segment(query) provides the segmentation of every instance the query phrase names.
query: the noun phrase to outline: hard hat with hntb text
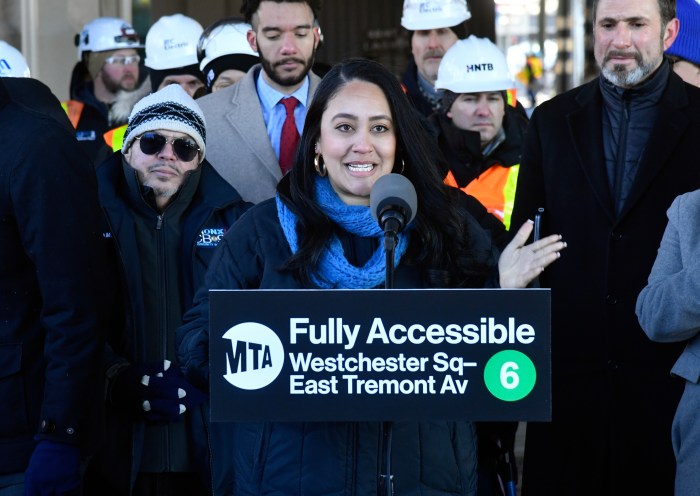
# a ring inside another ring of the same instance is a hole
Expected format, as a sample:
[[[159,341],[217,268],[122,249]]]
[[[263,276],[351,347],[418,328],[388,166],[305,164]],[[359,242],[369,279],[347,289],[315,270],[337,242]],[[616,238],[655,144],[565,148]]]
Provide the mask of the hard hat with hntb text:
[[[197,46],[204,28],[195,20],[181,14],[176,14],[169,16],[163,16],[150,28],[146,36],[145,45],[146,56],[145,66],[151,69],[164,70],[194,65],[198,64],[197,53]]]
[[[403,15],[401,21],[401,25],[408,30],[429,30],[453,27],[471,18],[471,14],[468,8],[466,0],[404,0]]]
[[[123,19],[106,17],[100,17],[86,24],[80,34],[76,36],[76,45],[78,48],[78,59],[81,60],[84,52],[97,52],[130,48],[143,48],[137,33],[131,25]]]
[[[30,71],[27,63],[23,55],[15,48],[4,41],[0,41],[0,77],[30,77]]]
[[[486,38],[479,38],[472,35],[468,39],[459,40],[445,53],[439,67],[435,88],[452,91],[454,93],[469,93],[499,91],[510,89],[514,87],[514,81],[508,69],[506,58],[496,45]]]

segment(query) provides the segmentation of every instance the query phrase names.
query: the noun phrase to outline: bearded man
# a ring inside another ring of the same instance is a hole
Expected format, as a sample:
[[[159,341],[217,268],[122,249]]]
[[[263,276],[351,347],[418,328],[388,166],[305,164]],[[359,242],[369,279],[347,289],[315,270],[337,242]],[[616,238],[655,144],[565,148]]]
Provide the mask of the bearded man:
[[[320,79],[311,70],[319,40],[319,28],[314,25],[318,3],[310,0],[251,0],[242,2],[241,12],[252,27],[247,36],[251,48],[259,54],[261,63],[253,66],[237,84],[203,97],[198,102],[209,124],[208,159],[217,171],[238,190],[246,201],[256,203],[275,196],[277,183],[290,168],[306,115],[306,110]]]
[[[106,144],[103,135],[112,128],[125,124],[135,103],[148,93],[148,87],[138,88],[140,56],[136,50],[143,47],[136,32],[130,24],[119,18],[102,17],[90,21],[76,37],[79,61],[73,70],[70,86],[70,100],[61,103],[76,131],[76,137],[93,161],[96,167],[111,153]]]
[[[646,283],[667,222],[666,212],[676,195],[700,188],[700,176],[697,165],[697,144],[700,133],[700,90],[683,82],[673,71],[662,53],[674,42],[679,29],[674,0],[596,0],[593,5],[594,54],[601,71],[600,77],[538,106],[533,113],[523,150],[512,222],[517,225],[534,216],[538,207],[545,207],[541,234],[560,233],[568,244],[567,252],[540,276],[541,286],[552,288],[552,423],[528,423],[523,474],[523,495],[570,495],[673,494],[675,465],[671,439],[672,420],[684,383],[669,373],[683,345],[652,343],[644,334],[635,315],[635,299]]]

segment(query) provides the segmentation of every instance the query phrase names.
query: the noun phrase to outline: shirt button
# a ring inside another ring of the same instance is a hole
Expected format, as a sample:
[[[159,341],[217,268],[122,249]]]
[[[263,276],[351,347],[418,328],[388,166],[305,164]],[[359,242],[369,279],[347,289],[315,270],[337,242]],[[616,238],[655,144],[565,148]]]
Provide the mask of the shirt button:
[[[609,305],[613,305],[617,304],[618,300],[617,299],[614,295],[610,294],[609,293],[606,297],[606,303]]]
[[[611,233],[611,237],[614,241],[618,241],[622,240],[623,236],[620,232],[614,231]]]
[[[66,433],[69,435],[73,435],[75,432],[74,428],[70,427],[66,429]]]

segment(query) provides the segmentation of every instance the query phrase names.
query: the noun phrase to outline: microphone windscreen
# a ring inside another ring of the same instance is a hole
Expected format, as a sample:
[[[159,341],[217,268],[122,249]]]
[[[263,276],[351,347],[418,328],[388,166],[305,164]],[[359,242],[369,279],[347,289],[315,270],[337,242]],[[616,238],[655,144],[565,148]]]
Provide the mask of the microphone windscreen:
[[[379,220],[381,213],[388,207],[394,207],[402,210],[406,220],[405,225],[409,224],[415,217],[417,210],[417,196],[416,191],[413,185],[405,176],[394,173],[390,173],[379,178],[372,187],[370,194],[370,206],[372,215],[375,220]]]

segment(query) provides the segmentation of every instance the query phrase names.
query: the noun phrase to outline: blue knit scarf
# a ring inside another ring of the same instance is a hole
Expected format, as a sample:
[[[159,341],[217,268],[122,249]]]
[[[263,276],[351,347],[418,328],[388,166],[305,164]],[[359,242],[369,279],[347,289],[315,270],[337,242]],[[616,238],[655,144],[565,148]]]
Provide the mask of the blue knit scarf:
[[[379,246],[372,256],[363,267],[357,267],[348,262],[344,254],[342,244],[336,234],[327,241],[319,261],[318,273],[312,275],[313,282],[320,288],[359,289],[373,288],[385,282],[386,256],[383,246],[383,232],[367,206],[354,206],[344,204],[333,190],[328,178],[315,177],[315,198],[319,206],[329,218],[347,232],[363,237],[376,237],[379,241]],[[296,229],[297,219],[277,194],[276,201],[278,216],[284,233],[293,254],[299,249]],[[409,234],[408,230],[399,235],[394,257],[394,267],[398,265],[408,246]]]

